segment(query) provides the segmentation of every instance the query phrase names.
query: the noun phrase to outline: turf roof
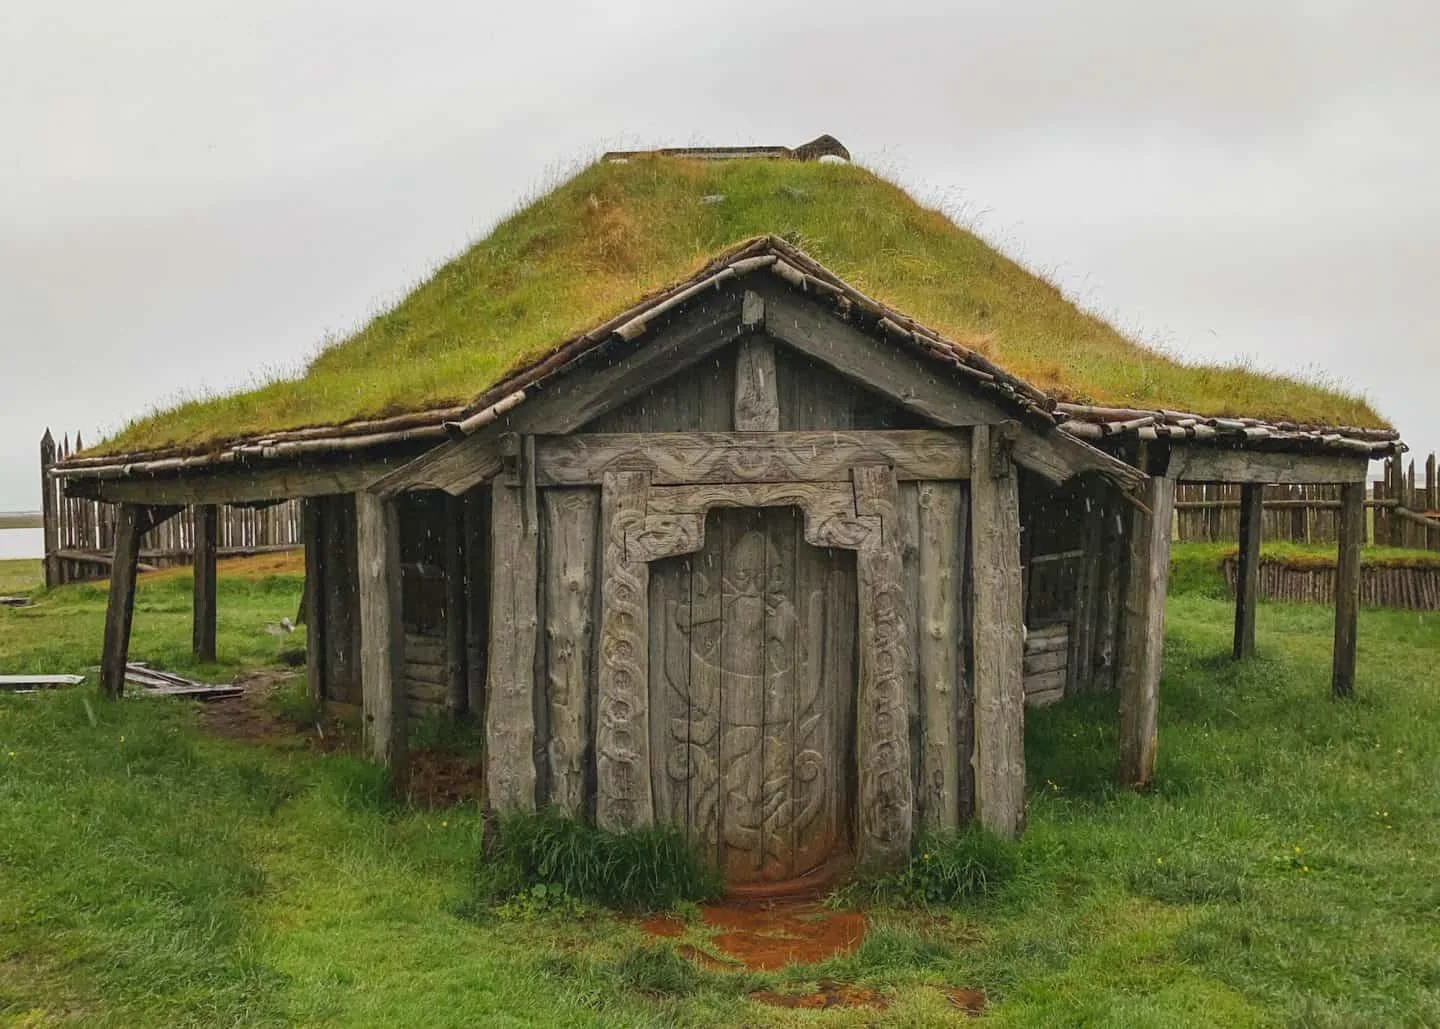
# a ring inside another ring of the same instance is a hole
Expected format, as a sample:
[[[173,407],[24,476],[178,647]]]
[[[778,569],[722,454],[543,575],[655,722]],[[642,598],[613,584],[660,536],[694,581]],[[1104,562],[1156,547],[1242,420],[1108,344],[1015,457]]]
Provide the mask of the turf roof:
[[[511,216],[384,315],[319,354],[299,378],[273,382],[247,392],[190,402],[138,419],[91,453],[135,453],[177,446],[192,447],[271,432],[464,404],[529,360],[628,307],[646,294],[691,274],[718,252],[747,237],[773,233],[789,239],[854,286],[927,326],[979,352],[1062,400],[1340,425],[1379,426],[1384,423],[1364,400],[1336,390],[1246,368],[1190,365],[1136,343],[1068,301],[1058,289],[868,169],[846,164],[766,160],[702,161],[655,157],[593,165]]]

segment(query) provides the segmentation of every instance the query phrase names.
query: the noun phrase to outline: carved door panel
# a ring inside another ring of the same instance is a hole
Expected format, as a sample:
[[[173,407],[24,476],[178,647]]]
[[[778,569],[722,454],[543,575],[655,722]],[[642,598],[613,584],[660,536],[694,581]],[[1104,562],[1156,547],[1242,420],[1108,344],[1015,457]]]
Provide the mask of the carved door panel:
[[[804,541],[800,514],[795,508],[717,509],[708,516],[703,550],[651,565],[651,702],[657,815],[680,826],[710,852],[730,882],[780,881],[807,873],[848,846],[854,689],[855,566],[852,552],[813,547]]]

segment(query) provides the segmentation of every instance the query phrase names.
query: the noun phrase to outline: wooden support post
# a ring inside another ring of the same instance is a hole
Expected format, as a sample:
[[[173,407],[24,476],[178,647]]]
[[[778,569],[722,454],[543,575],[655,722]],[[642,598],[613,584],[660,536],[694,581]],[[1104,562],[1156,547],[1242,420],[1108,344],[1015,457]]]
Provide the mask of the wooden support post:
[[[918,662],[922,730],[920,807],[925,824],[947,830],[960,824],[961,811],[970,807],[969,796],[962,797],[962,784],[969,785],[961,765],[972,705],[961,658],[962,584],[965,580],[965,542],[968,513],[964,486],[957,482],[928,482],[918,485],[920,601],[913,615],[919,621]]]
[[[367,756],[390,769],[393,789],[400,793],[406,785],[407,759],[407,709],[401,666],[403,657],[400,600],[400,565],[398,513],[394,502],[364,491],[355,494],[357,547],[359,578],[360,662],[364,741]]]
[[[1346,484],[1341,487],[1341,508],[1338,529],[1338,560],[1336,572],[1336,619],[1332,679],[1332,696],[1347,697],[1353,695],[1356,667],[1358,619],[1361,576],[1361,554],[1364,537],[1364,484]]]
[[[129,503],[120,506],[116,522],[114,558],[111,570],[102,655],[100,685],[101,695],[108,699],[117,699],[122,696],[134,611],[134,599],[140,541],[145,531],[144,516],[145,508]]]
[[[1174,508],[1175,480],[1163,475],[1154,475],[1143,488],[1140,499],[1150,513],[1137,509],[1132,510],[1119,663],[1121,729],[1120,738],[1120,778],[1123,785],[1136,788],[1148,786],[1152,778],[1157,751],[1158,697],[1162,663],[1165,608],[1169,566],[1171,522]]]
[[[1024,824],[1023,656],[1018,477],[1003,449],[1000,430],[978,425],[972,431],[971,527],[972,631],[975,714],[975,796],[980,824],[1000,837],[1018,836]]]
[[[56,482],[49,476],[49,470],[56,462],[56,444],[48,427],[40,443],[40,456],[42,487],[42,510],[44,559],[43,564],[44,583],[47,589],[59,584],[61,580],[59,572],[60,560],[54,553],[60,549]]]
[[[216,659],[217,605],[217,570],[216,566],[218,513],[217,505],[201,505],[194,508],[194,531],[193,574],[194,584],[192,638],[192,651],[197,661],[213,663]]]
[[[301,502],[305,571],[303,604],[305,612],[307,665],[307,683],[310,696],[316,703],[324,703],[327,667],[325,641],[330,619],[335,613],[326,605],[324,543],[320,498],[304,498]]]
[[[1256,484],[1242,484],[1241,498],[1233,647],[1232,654],[1236,661],[1254,656],[1256,648],[1255,630],[1258,599],[1258,580],[1262,526],[1262,496],[1264,487]]]
[[[493,482],[491,490],[491,558],[490,629],[485,720],[487,797],[489,806],[496,809],[534,809],[537,801],[535,694],[538,611],[538,513],[525,507],[526,491],[521,482],[509,481],[503,476]]]
[[[736,431],[778,431],[780,420],[776,383],[776,365],[773,341],[763,336],[750,336],[741,342],[736,361],[733,424]],[[755,294],[747,294],[747,300]]]

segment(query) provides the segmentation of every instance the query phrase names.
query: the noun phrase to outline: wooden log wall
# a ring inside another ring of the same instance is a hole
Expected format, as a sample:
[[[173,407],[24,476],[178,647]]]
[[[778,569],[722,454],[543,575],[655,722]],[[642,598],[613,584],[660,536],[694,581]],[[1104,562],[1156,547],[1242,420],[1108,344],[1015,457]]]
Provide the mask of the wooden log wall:
[[[1362,606],[1424,611],[1440,611],[1440,565],[1392,566],[1362,563],[1360,581]],[[1264,600],[1332,605],[1335,601],[1336,569],[1335,565],[1301,566],[1262,557],[1258,569],[1259,596]],[[1231,596],[1235,594],[1237,578],[1237,562],[1232,556],[1222,561],[1222,568]]]

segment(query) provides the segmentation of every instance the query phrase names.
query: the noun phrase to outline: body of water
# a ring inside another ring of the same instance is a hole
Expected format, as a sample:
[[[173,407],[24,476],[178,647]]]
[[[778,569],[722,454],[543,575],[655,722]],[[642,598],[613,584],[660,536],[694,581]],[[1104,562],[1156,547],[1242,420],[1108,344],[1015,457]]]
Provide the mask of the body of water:
[[[0,560],[26,558],[40,558],[44,556],[44,530],[40,528],[6,529],[0,528]]]

